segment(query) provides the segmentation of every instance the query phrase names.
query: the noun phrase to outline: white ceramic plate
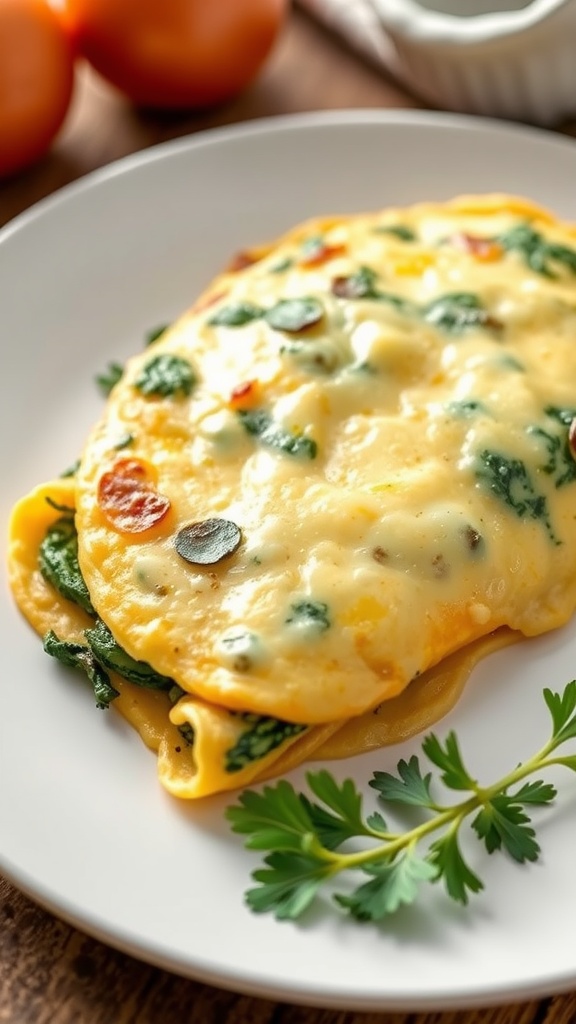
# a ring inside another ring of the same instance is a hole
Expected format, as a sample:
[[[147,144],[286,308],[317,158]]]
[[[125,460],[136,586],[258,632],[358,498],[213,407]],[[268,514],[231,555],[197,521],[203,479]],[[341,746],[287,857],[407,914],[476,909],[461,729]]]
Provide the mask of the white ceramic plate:
[[[537,814],[543,856],[535,866],[520,867],[472,846],[470,855],[487,888],[467,909],[451,904],[437,886],[421,902],[382,927],[355,925],[321,903],[301,925],[251,915],[241,898],[257,860],[230,831],[222,815],[230,797],[190,806],[170,800],[156,782],[155,760],[115,713],[97,713],[87,686],[58,670],[14,609],[4,585],[1,595],[0,772],[0,869],[27,893],[62,917],[120,949],[183,974],[237,990],[302,1003],[370,1010],[452,1008],[525,998],[576,987],[574,842],[576,838],[576,779],[564,773],[556,806]],[[1,504],[4,523],[14,500],[31,486],[73,463],[83,436],[101,406],[92,379],[107,363],[141,347],[144,331],[182,312],[232,252],[271,237],[307,215],[364,209],[466,192],[500,190],[523,193],[576,220],[576,144],[555,136],[491,122],[439,115],[359,111],[265,121],[156,148],[92,175],[20,217],[0,235],[0,302],[2,335]],[[575,670],[576,630],[569,629],[493,656],[473,677],[460,704],[438,729],[456,728],[474,771],[487,783],[536,750],[549,732],[542,687],[562,688]],[[333,766],[339,778],[350,773],[364,786],[375,767],[388,769],[420,747],[417,742]]]

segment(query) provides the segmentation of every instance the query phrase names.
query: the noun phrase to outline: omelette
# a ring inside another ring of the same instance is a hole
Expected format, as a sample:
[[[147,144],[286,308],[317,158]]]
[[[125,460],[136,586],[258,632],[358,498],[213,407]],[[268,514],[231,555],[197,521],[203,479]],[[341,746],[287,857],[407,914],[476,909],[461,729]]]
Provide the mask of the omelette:
[[[13,595],[51,655],[89,675],[99,706],[116,705],[158,755],[159,778],[172,794],[191,799],[276,775],[310,758],[340,757],[406,738],[446,712],[477,660],[504,643],[552,630],[569,621],[576,605],[576,230],[528,201],[502,194],[307,221],[273,243],[242,252],[182,317],[124,365],[72,474],[46,482],[17,503],[11,522],[9,565]]]

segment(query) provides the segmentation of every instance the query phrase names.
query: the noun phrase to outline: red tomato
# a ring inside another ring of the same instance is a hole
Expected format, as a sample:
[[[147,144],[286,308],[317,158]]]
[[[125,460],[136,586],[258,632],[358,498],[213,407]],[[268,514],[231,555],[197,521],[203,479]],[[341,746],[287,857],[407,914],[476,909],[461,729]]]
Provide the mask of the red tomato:
[[[61,21],[46,0],[0,0],[0,176],[9,175],[31,164],[46,152],[63,122],[72,94],[74,73],[72,47]]]
[[[136,459],[120,459],[114,465],[111,470],[103,474],[98,485],[98,503],[103,514],[110,524],[121,532],[128,533],[139,533],[147,531],[164,519],[170,510],[171,504],[168,498],[158,492],[148,476],[147,469],[141,461]]]
[[[233,96],[249,83],[259,70],[270,50],[277,34],[288,0],[65,0],[66,17],[78,49],[101,74],[139,105],[156,108],[194,108],[217,104]]]

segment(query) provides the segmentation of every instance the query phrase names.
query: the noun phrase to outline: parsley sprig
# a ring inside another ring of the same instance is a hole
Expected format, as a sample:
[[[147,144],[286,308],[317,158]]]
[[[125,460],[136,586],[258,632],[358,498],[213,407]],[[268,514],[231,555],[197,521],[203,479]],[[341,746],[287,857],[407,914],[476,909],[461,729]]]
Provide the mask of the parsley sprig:
[[[337,893],[333,899],[355,919],[377,921],[416,901],[422,882],[443,882],[449,898],[463,904],[484,888],[482,881],[466,861],[459,842],[462,826],[467,822],[488,853],[502,850],[519,863],[537,860],[540,850],[528,811],[551,803],[557,794],[554,785],[538,780],[524,781],[554,764],[576,771],[576,755],[557,755],[558,748],[576,735],[576,679],[560,694],[545,689],[543,695],[552,720],[551,737],[537,753],[492,785],[481,786],[465,766],[455,733],[451,731],[443,742],[430,733],[421,744],[424,755],[439,771],[439,778],[447,789],[466,795],[454,803],[444,803],[434,796],[432,771],[423,772],[418,755],[398,762],[397,775],[377,770],[369,785],[378,792],[381,805],[401,805],[422,818],[405,832],[391,829],[380,811],[364,815],[363,798],[352,779],[338,783],[327,769],[308,773],[307,782],[313,798],[296,791],[288,781],[241,793],[238,804],[226,810],[233,831],[245,835],[247,848],[266,852],[263,865],[252,874],[258,885],[245,893],[248,906],[257,913],[272,912],[278,920],[296,919],[309,907],[321,886],[345,872],[356,872],[369,877],[347,893]]]

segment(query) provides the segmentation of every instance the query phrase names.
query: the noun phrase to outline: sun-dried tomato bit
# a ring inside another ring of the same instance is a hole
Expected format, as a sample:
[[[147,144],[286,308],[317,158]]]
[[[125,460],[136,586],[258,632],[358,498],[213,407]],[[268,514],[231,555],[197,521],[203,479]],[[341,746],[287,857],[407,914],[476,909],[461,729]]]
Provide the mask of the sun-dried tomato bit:
[[[223,290],[219,290],[211,293],[200,296],[192,308],[192,313],[199,313],[209,308],[225,297],[227,292]]]
[[[570,450],[572,456],[576,461],[576,417],[571,422],[569,427],[568,434],[568,442]]]
[[[501,259],[504,253],[503,247],[496,241],[492,239],[473,235],[463,232],[454,233],[450,238],[450,243],[460,250],[473,256],[480,261],[489,262],[493,262]]]
[[[158,492],[144,463],[136,459],[120,459],[99,478],[97,494],[99,508],[106,519],[114,528],[123,533],[142,533],[159,524],[167,515],[171,506],[170,500]]]
[[[174,543],[177,553],[187,562],[194,565],[212,565],[233,554],[241,543],[242,536],[240,528],[232,521],[220,518],[212,518],[186,525],[177,534]]]
[[[234,410],[247,409],[254,407],[259,402],[261,395],[261,388],[258,380],[248,380],[240,383],[231,390],[227,405]]]
[[[317,267],[335,258],[346,254],[348,248],[343,244],[338,244],[334,245],[326,243],[321,237],[313,237],[305,241],[302,246],[302,254],[298,261],[300,266],[307,267]]]
[[[227,271],[232,273],[239,272],[259,261],[260,255],[254,251],[247,250],[243,250],[234,254],[228,263],[226,269]]]

